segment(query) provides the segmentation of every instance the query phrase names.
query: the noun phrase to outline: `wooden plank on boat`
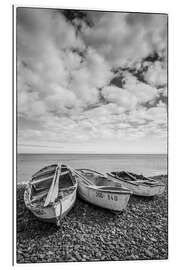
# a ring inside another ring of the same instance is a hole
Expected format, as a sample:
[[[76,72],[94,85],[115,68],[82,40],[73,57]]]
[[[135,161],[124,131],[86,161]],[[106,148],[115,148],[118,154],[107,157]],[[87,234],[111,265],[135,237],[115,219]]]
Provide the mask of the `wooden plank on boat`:
[[[72,171],[85,181],[87,184],[92,185],[92,182],[87,179],[84,175],[81,174],[83,173],[80,173],[76,170],[70,167],[69,167],[71,171]]]
[[[54,202],[58,195],[59,187],[59,181],[61,173],[61,166],[60,166],[58,171],[57,172],[57,176],[55,182],[54,187],[50,200],[51,203]]]
[[[53,179],[53,175],[50,175],[52,176],[45,178],[47,177],[44,178],[32,181],[31,184],[33,185],[43,182],[47,181],[51,179]]]
[[[93,183],[87,179],[84,175],[78,174],[79,177],[85,182],[87,183],[85,184],[92,185],[93,185]]]
[[[128,175],[132,180],[133,178],[133,181],[137,181],[137,179],[128,172],[126,171],[123,172]]]
[[[89,172],[90,170],[90,172],[98,174],[99,176],[103,176],[104,178],[104,174],[91,169],[88,169]],[[81,170],[79,171],[88,170],[86,169],[82,169],[84,168],[78,170]]]
[[[153,182],[157,183],[158,181],[149,177],[147,177],[148,180]]]
[[[37,178],[45,175],[51,173],[55,172],[56,168],[52,168],[54,169],[42,171],[38,171],[38,172],[32,175],[32,178]]]
[[[50,202],[51,198],[54,188],[55,183],[57,176],[57,172],[59,168],[57,167],[55,172],[53,180],[50,188],[45,201],[44,206],[45,208]]]
[[[48,191],[48,190],[45,191],[35,196],[33,196],[32,200],[31,198],[31,203],[32,203],[43,198],[43,197],[47,195]]]
[[[37,184],[41,182],[50,180],[52,178],[53,180],[53,174],[52,176],[45,178],[47,177],[44,178],[32,181],[31,184],[33,185]],[[69,173],[68,171],[61,173],[61,177],[62,176]]]
[[[64,171],[66,172],[61,172],[61,176],[68,174],[69,174],[69,171]]]

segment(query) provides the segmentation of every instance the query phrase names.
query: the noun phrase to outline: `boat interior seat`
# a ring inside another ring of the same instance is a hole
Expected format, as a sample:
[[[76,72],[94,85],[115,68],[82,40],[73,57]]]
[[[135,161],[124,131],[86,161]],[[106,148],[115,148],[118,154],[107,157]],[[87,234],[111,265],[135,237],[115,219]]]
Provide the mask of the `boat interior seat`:
[[[38,194],[42,193],[49,190],[50,186],[50,183],[49,186],[42,186],[41,188],[37,189],[36,189],[34,185],[32,185],[31,194],[32,197],[37,195]]]

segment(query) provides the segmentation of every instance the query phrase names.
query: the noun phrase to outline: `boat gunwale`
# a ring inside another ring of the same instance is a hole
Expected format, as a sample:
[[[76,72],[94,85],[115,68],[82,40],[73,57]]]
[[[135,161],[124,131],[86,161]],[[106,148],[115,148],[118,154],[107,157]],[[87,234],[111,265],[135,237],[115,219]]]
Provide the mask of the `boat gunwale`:
[[[49,168],[55,166],[57,166],[55,168],[48,171],[49,170],[45,171],[44,172],[45,173],[49,173],[53,171],[55,171],[58,166],[58,164],[51,164],[53,165],[49,165],[44,167],[33,174],[31,178],[35,178],[39,176],[38,175],[39,173],[43,173],[43,172],[44,169]]]
[[[82,177],[81,174],[77,176],[82,180],[79,181],[85,185],[85,186],[94,190],[106,193],[110,193],[119,195],[122,194],[133,194],[131,193],[133,192],[128,189],[121,186],[117,187],[118,189],[122,189],[118,191],[117,190],[113,190],[112,191],[111,186],[100,186],[93,184],[91,180],[90,180],[84,175],[82,171],[84,170],[89,171],[95,172],[107,180],[111,182],[112,181],[113,183],[113,180],[108,179],[106,176],[93,170],[89,169],[77,169],[76,171],[80,172],[82,173]],[[102,188],[100,187],[106,187],[110,189],[108,190],[100,189]],[[118,183],[117,181],[116,183]]]
[[[99,175],[104,177],[105,178],[107,177],[102,173],[96,171],[92,169],[89,169],[83,168],[81,169],[75,169],[78,171],[84,171],[82,170],[93,172],[98,174]]]
[[[82,180],[80,180],[81,184],[82,184],[90,189],[92,189],[96,191],[98,191],[104,193],[110,193],[118,195],[123,194],[130,194],[134,193],[132,191],[128,189],[122,188],[122,190],[117,191],[115,190],[104,190],[98,187],[102,187],[103,186],[89,185]],[[111,187],[107,186],[105,187],[109,187],[111,189]]]

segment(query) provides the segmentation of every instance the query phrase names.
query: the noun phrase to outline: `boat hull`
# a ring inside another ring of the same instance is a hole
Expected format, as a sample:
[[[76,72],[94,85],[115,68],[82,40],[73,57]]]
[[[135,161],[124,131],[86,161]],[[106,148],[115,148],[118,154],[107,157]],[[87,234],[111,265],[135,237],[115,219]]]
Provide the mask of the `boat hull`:
[[[24,196],[24,201],[26,206],[37,218],[46,222],[55,223],[59,226],[59,222],[64,216],[68,215],[67,214],[72,208],[76,200],[76,188],[71,194],[61,199],[57,202],[47,207],[45,207],[39,206],[35,204],[31,204],[28,198],[29,198],[29,191],[27,190],[25,191]]]
[[[140,196],[144,196],[151,197],[156,195],[160,195],[164,192],[165,188],[165,185],[160,185],[162,184],[151,186],[149,186],[144,184],[140,184],[138,185],[129,183],[113,176],[109,173],[107,173],[108,178],[121,184],[126,188],[132,191],[134,195]]]
[[[97,206],[108,209],[114,211],[122,211],[126,208],[130,197],[130,193],[116,192],[115,190],[111,192],[112,191],[107,191],[99,190],[94,187],[87,186],[87,185],[80,181],[79,180],[78,189],[78,195],[84,200]]]

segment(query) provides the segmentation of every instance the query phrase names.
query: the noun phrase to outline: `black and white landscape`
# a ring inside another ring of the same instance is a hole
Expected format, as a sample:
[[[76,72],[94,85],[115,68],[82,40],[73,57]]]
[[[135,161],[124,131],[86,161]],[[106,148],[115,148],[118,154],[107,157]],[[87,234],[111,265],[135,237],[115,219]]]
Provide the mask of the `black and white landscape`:
[[[17,216],[16,263],[108,261],[156,259],[168,259],[168,199],[167,188],[168,184],[167,167],[167,108],[168,102],[167,79],[167,14],[115,12],[18,7],[16,11],[17,93]],[[115,213],[84,201],[77,196],[75,204],[71,211],[62,220],[60,226],[40,221],[24,206],[24,192],[27,183],[35,172],[44,166],[55,163],[60,161],[74,168],[88,168],[103,172],[116,170],[129,171],[149,176],[165,185],[165,193],[152,197],[147,197],[131,195],[126,208],[122,213]]]

